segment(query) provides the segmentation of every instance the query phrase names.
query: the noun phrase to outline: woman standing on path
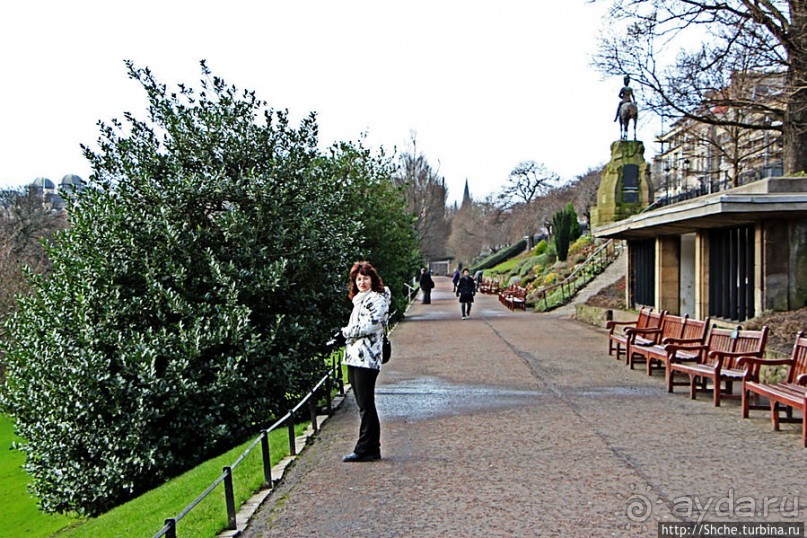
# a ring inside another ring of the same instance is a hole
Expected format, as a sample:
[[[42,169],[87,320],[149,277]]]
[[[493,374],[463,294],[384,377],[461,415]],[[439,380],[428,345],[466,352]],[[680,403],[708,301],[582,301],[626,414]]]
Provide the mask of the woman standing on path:
[[[471,308],[476,290],[476,284],[474,280],[470,275],[467,268],[463,270],[463,274],[458,283],[456,294],[460,299],[462,315],[462,319],[466,319],[470,316]]]
[[[358,440],[352,453],[343,457],[344,462],[358,462],[371,461],[380,459],[380,424],[375,404],[375,386],[382,362],[382,343],[385,325],[387,321],[391,291],[383,285],[383,281],[369,262],[356,262],[350,270],[350,287],[349,296],[354,306],[347,325],[334,335],[338,345],[345,345],[345,357],[344,362],[348,368],[348,380],[353,390],[360,414],[361,422]]]

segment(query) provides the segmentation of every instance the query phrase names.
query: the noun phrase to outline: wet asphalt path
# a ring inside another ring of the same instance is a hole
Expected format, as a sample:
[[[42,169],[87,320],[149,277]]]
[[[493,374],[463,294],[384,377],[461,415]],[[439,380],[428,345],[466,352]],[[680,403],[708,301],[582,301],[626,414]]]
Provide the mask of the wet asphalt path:
[[[715,409],[706,395],[693,403],[680,387],[673,396],[666,393],[661,373],[650,377],[608,357],[605,331],[551,314],[509,312],[492,296],[478,296],[471,319],[463,321],[449,279],[438,279],[431,306],[416,303],[393,334],[394,356],[380,376],[377,397],[382,426],[382,461],[358,464],[341,463],[341,456],[351,451],[358,429],[358,415],[351,395],[248,525],[245,536],[332,537],[657,536],[658,522],[715,521],[805,521],[807,451],[800,448],[797,426],[784,424],[782,432],[771,432],[767,413],[758,411],[752,419],[741,419],[737,402],[729,401]]]

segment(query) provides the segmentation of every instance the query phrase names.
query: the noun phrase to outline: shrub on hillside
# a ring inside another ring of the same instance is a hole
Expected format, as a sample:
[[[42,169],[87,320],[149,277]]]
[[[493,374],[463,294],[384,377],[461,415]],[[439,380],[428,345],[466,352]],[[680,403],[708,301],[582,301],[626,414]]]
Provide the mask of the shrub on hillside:
[[[539,256],[543,254],[547,251],[548,245],[547,241],[545,239],[541,239],[536,245],[533,250],[533,255],[535,256]]]
[[[502,249],[495,253],[485,258],[475,265],[469,268],[469,270],[473,275],[477,270],[484,269],[489,269],[521,253],[526,248],[526,240],[520,240],[520,241]]]

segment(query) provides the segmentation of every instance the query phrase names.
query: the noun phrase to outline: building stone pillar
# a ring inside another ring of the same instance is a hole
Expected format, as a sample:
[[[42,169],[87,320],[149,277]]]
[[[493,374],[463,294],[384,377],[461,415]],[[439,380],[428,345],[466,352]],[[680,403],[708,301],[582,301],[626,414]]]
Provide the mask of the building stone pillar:
[[[707,232],[701,231],[696,233],[696,248],[695,253],[696,257],[695,294],[696,292],[695,317],[702,320],[709,316],[709,237]]]
[[[656,303],[658,310],[665,310],[672,314],[679,314],[680,308],[680,300],[679,296],[680,290],[679,257],[679,236],[661,236],[656,239],[656,281],[655,285],[656,297]]]

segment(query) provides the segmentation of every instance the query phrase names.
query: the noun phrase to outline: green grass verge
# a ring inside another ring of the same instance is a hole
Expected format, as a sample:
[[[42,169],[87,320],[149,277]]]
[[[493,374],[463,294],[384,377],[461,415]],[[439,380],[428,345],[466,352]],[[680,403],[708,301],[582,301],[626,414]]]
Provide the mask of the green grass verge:
[[[89,519],[47,514],[39,511],[36,499],[27,493],[28,476],[21,467],[26,454],[12,448],[12,443],[21,441],[13,434],[13,420],[0,414],[0,505],[2,512],[0,523],[0,538],[34,538],[55,536],[59,538],[90,537],[151,537],[163,527],[166,518],[175,516],[201,494],[221,473],[223,467],[231,465],[253,441],[255,437],[223,454],[205,462],[147,493],[96,518]],[[227,519],[223,484],[219,484],[211,494],[177,523],[177,536],[212,537],[225,528]],[[233,471],[234,494],[237,507],[249,499],[263,484],[262,450],[258,445]],[[269,435],[272,466],[289,454],[288,428],[282,427]],[[296,425],[296,435],[300,435],[308,427],[309,421]],[[343,378],[346,379],[346,366],[342,364]]]
[[[45,514],[39,511],[36,498],[28,494],[27,489],[28,476],[22,468],[26,454],[13,448],[13,443],[21,441],[13,434],[13,421],[0,414],[0,505],[2,512],[0,527],[0,537],[6,538],[19,537],[47,537],[75,521],[66,516]]]
[[[217,457],[212,459],[157,488],[96,518],[90,519],[57,534],[58,538],[101,537],[151,537],[162,527],[165,519],[176,515],[188,505],[210,485],[221,473],[224,466],[232,464],[252,442],[251,440]],[[223,484],[220,484],[211,494],[177,523],[177,535],[191,537],[213,537],[226,527],[227,518]],[[237,507],[251,497],[263,484],[262,456],[260,446],[256,446],[253,450],[233,471],[234,492]],[[276,464],[289,453],[288,429],[282,428],[272,432],[269,439],[272,465]],[[296,431],[299,436],[308,424],[297,424]]]

